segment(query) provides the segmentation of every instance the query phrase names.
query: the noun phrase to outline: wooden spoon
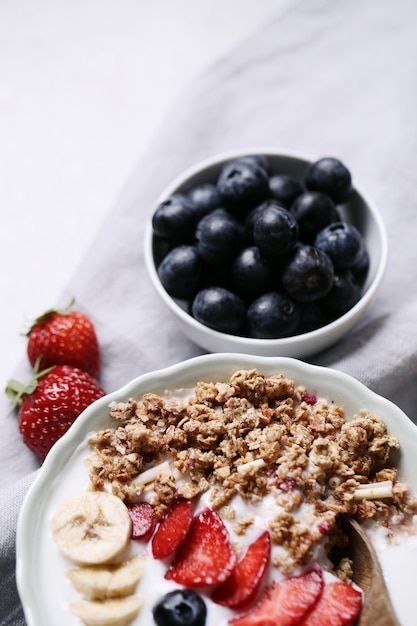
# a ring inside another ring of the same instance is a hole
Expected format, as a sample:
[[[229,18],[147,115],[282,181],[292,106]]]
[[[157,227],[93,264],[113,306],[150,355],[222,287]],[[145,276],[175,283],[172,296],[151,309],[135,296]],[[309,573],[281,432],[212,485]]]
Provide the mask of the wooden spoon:
[[[364,603],[357,626],[401,626],[395,614],[384,579],[380,565],[373,546],[368,536],[360,524],[355,519],[344,517],[343,522],[344,530],[349,539],[349,552],[353,562],[354,572],[354,581],[364,592]]]

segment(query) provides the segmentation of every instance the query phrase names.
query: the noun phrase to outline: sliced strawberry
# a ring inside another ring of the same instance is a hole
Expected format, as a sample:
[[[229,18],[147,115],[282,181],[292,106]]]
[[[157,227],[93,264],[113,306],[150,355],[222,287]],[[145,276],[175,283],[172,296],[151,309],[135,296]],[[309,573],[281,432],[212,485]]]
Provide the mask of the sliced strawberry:
[[[301,622],[299,626],[335,626],[344,626],[353,623],[358,617],[360,613],[362,605],[362,593],[351,586],[341,581],[337,580],[336,582],[325,583],[321,596],[318,601]]]
[[[279,582],[275,581],[267,587],[259,602],[245,614],[229,621],[229,626],[298,626],[302,619],[316,602],[322,590],[323,580],[321,571],[313,570],[308,573],[298,576],[294,576]]]
[[[165,576],[167,580],[172,580],[186,587],[212,586],[223,582],[231,573],[236,563],[237,558],[230,543],[228,532],[219,514],[210,508],[206,508],[193,518],[189,531],[185,539],[180,545],[172,563]]]
[[[213,601],[224,606],[236,609],[246,606],[255,596],[260,586],[268,567],[270,559],[270,545],[271,543],[269,531],[265,531],[250,545],[242,558],[237,564],[232,573],[220,586],[216,588],[212,596]]]
[[[179,545],[185,538],[190,528],[192,520],[192,507],[190,502],[186,501],[177,501],[167,514],[161,521],[152,539],[151,547],[154,559],[163,559],[169,556]]]
[[[147,502],[137,502],[127,506],[132,523],[132,538],[136,540],[148,540],[152,535],[157,523],[156,515],[153,506]]]

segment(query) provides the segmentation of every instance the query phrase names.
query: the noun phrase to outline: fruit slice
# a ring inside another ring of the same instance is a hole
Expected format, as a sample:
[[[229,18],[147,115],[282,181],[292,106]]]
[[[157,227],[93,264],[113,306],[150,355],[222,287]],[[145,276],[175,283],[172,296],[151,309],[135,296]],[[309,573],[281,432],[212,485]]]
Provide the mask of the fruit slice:
[[[92,600],[100,600],[125,596],[133,594],[140,579],[143,573],[143,560],[138,556],[133,558],[113,565],[94,565],[69,569],[67,572],[67,576],[77,591],[83,595],[85,599]]]
[[[248,604],[255,596],[260,586],[268,567],[270,559],[270,536],[268,531],[265,531],[250,545],[242,558],[237,564],[232,573],[220,586],[216,588],[212,596],[213,601],[224,606],[236,609],[241,608]]]
[[[362,593],[349,585],[341,581],[335,581],[337,582],[325,584],[321,595],[318,601],[301,622],[299,626],[333,626],[336,624],[339,626],[349,625],[355,622],[360,613],[362,605]]]
[[[155,528],[157,521],[156,515],[153,506],[147,502],[138,502],[133,504],[128,504],[128,512],[132,522],[132,538],[136,540],[142,539],[143,540],[149,540]]]
[[[86,492],[67,498],[58,508],[51,521],[51,527],[53,535],[62,553],[73,561],[82,564],[99,564],[108,562],[120,555],[128,544],[131,534],[131,521],[125,504],[117,497],[106,492]]]
[[[137,596],[126,596],[126,597],[101,601],[91,601],[87,600],[75,601],[70,604],[70,609],[72,613],[81,619],[86,626],[128,626],[135,618],[138,614],[142,605],[142,600]]]
[[[267,587],[259,602],[249,611],[245,614],[229,621],[229,626],[278,626],[297,626],[317,600],[323,588],[323,579],[320,571],[313,570],[305,574],[288,578],[279,582],[275,581]]]
[[[219,514],[210,508],[206,508],[193,518],[188,534],[180,545],[171,565],[166,573],[165,578],[176,582],[187,587],[212,586],[223,582],[231,573],[236,563],[236,556],[230,543],[228,532]]]
[[[185,538],[190,528],[192,520],[192,507],[190,502],[186,501],[178,501],[169,511],[165,517],[161,521],[152,539],[152,554],[155,559],[163,559],[170,555],[179,545]]]

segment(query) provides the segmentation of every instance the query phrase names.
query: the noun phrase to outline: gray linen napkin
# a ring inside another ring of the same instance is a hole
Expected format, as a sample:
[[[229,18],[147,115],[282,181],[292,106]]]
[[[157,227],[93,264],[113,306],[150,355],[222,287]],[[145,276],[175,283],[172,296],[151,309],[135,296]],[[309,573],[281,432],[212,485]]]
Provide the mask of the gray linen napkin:
[[[310,361],[335,367],[353,375],[399,405],[417,422],[417,296],[414,277],[417,260],[415,217],[417,209],[417,125],[415,119],[417,100],[417,3],[413,0],[361,0],[312,0],[298,2],[216,64],[193,83],[173,109],[145,157],[140,161],[113,211],[109,214],[88,254],[63,295],[61,305],[74,295],[78,306],[94,319],[102,348],[102,384],[108,393],[140,374],[169,365],[203,352],[182,335],[153,291],[144,268],[142,244],[145,226],[160,192],[173,177],[195,162],[223,150],[261,146],[286,148],[323,156],[339,156],[353,172],[354,181],[368,192],[380,208],[389,233],[390,264],[380,292],[365,318],[348,337]],[[0,442],[0,572],[0,624],[19,626],[25,624],[14,582],[14,539],[18,508],[39,464],[21,442],[14,416],[8,416],[8,401],[1,397],[2,436]],[[29,375],[29,368],[24,358],[16,376],[25,380]]]

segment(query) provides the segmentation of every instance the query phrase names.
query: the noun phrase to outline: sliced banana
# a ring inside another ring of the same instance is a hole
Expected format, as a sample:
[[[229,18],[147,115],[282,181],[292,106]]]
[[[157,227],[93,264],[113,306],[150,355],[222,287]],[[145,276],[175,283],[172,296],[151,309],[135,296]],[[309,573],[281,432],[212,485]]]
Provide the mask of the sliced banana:
[[[85,492],[66,499],[55,513],[51,521],[51,527],[53,535],[62,553],[70,559],[79,564],[99,564],[108,562],[116,558],[127,546],[131,536],[131,520],[126,506],[118,497],[106,492]]]
[[[72,613],[78,617],[88,626],[128,626],[135,618],[139,613],[142,603],[141,599],[137,596],[126,596],[126,597],[101,601],[91,601],[87,600],[75,601],[70,604],[70,609]]]
[[[75,589],[87,599],[92,600],[100,600],[125,596],[133,594],[142,576],[144,564],[142,558],[137,556],[125,561],[116,564],[108,565],[94,565],[76,568],[72,568],[67,571],[67,576],[72,583]]]

